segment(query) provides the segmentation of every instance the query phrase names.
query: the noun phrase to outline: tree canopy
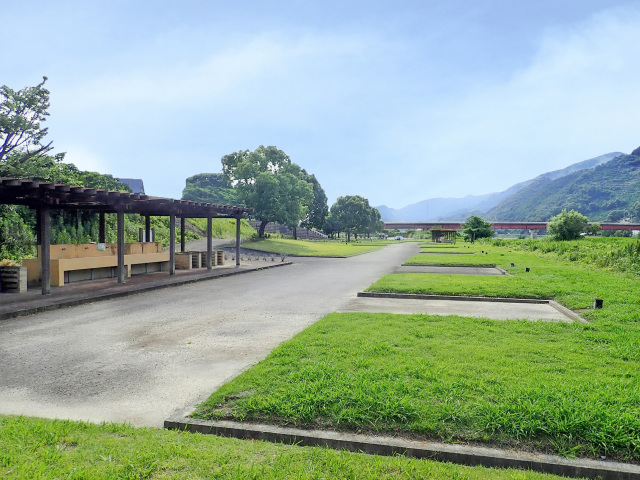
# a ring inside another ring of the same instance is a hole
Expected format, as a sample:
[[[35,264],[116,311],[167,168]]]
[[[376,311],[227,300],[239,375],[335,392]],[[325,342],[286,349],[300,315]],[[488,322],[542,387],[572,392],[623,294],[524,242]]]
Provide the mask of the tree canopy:
[[[235,152],[222,157],[223,172],[226,177],[237,190],[242,203],[248,207],[252,208],[254,217],[261,222],[258,233],[260,237],[264,237],[264,228],[270,222],[277,222],[295,228],[306,216],[314,197],[313,187],[306,179],[301,168],[297,164],[293,163],[288,155],[274,146],[265,147],[261,145],[252,152],[248,150]]]
[[[200,202],[205,202],[217,204],[238,205],[241,203],[237,191],[233,187],[227,177],[220,173],[203,173],[192,176],[186,179],[186,185],[182,193],[182,199]]]
[[[462,230],[465,240],[472,242],[480,238],[488,238],[493,236],[494,232],[491,228],[491,223],[477,216],[471,215],[462,226]]]
[[[350,241],[350,235],[355,234],[357,239],[357,234],[361,232],[370,233],[383,228],[379,211],[369,205],[369,201],[365,198],[358,195],[353,196],[341,196],[337,200],[331,207],[330,211],[331,227],[337,229],[334,231],[344,231],[347,235],[347,241]]]
[[[2,166],[10,159],[13,165],[23,164],[31,158],[43,155],[50,151],[52,142],[45,145],[41,143],[48,132],[48,128],[42,128],[41,124],[49,114],[47,110],[50,106],[49,99],[49,91],[43,87],[48,78],[43,76],[43,81],[34,87],[25,87],[17,92],[6,85],[0,87],[0,170],[3,170]]]
[[[303,168],[302,172],[304,179],[312,186],[313,192],[313,199],[309,206],[308,206],[306,218],[302,220],[302,226],[308,228],[314,228],[319,230],[323,229],[329,210],[327,202],[328,200],[324,190],[316,178],[313,174],[309,175]]]
[[[547,228],[550,235],[557,240],[570,240],[579,238],[581,233],[584,232],[588,225],[588,218],[584,215],[574,210],[568,212],[563,209],[561,213],[551,218],[547,224]]]

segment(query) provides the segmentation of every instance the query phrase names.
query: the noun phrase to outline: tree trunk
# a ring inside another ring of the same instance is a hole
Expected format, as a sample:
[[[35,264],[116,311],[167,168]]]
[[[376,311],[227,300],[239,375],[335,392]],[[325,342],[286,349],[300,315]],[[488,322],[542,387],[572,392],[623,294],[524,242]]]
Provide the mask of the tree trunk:
[[[293,236],[294,240],[297,240],[297,227],[294,227],[293,230]]]
[[[266,225],[270,222],[263,220],[262,220],[260,225],[259,228],[258,234],[259,238],[264,238],[264,233]]]
[[[347,237],[347,243],[351,242],[350,241],[350,232],[348,232],[346,233]]]

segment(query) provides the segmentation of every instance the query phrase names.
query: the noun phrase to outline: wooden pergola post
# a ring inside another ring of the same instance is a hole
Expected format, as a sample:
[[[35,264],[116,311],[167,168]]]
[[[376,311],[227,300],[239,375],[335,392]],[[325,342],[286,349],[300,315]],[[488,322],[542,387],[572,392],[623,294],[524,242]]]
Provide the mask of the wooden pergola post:
[[[106,226],[105,213],[103,212],[99,212],[99,234],[98,243],[106,243]]]
[[[124,210],[118,210],[117,213],[117,279],[118,283],[124,283],[126,275],[124,261],[125,242],[124,231]]]
[[[213,252],[212,251],[212,218],[210,214],[207,218],[207,258],[206,262],[207,270],[211,270],[213,262],[212,257]]]
[[[180,251],[184,253],[185,251],[185,232],[186,220],[184,216],[180,217],[180,239],[181,249]]]
[[[239,214],[236,218],[236,266],[240,266],[240,233],[241,217]]]
[[[175,248],[176,238],[175,234],[176,220],[176,215],[172,213],[170,216],[170,243],[169,248],[170,256],[169,275],[175,275]]]
[[[145,218],[145,241],[147,242],[151,242],[151,230],[150,215],[146,215]]]
[[[39,229],[41,265],[41,275],[42,295],[46,295],[50,294],[50,211],[48,207],[42,207],[38,209],[39,219]]]

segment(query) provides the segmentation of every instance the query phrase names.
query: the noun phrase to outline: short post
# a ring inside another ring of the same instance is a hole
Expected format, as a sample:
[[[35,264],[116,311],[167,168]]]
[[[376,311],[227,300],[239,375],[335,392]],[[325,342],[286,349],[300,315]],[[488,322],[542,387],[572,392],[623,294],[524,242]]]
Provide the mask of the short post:
[[[595,298],[594,301],[593,308],[596,309],[602,309],[603,307],[603,299],[601,299]]]

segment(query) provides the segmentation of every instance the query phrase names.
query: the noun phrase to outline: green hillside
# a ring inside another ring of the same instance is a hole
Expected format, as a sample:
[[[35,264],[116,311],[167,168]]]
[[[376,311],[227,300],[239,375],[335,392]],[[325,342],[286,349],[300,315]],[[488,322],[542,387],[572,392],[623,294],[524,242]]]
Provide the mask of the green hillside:
[[[604,164],[588,170],[579,171],[557,179],[543,178],[538,179],[492,209],[486,215],[487,219],[499,221],[544,221],[566,209],[574,209],[589,217],[593,221],[618,221],[627,216],[629,208],[640,199],[640,147],[628,155],[623,154]]]

